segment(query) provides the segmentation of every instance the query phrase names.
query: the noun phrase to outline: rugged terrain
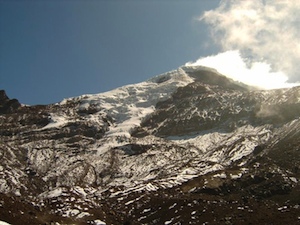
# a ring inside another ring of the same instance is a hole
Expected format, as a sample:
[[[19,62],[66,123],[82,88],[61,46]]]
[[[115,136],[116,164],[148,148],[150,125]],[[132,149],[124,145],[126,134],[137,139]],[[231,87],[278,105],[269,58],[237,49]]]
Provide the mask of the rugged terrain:
[[[148,224],[300,224],[300,116],[300,87],[272,90],[259,90],[231,80],[211,69],[203,67],[185,67],[160,75],[142,83],[126,86],[101,94],[87,95],[66,99],[59,103],[48,105],[27,106],[7,97],[4,91],[0,92],[0,220],[13,224]]]

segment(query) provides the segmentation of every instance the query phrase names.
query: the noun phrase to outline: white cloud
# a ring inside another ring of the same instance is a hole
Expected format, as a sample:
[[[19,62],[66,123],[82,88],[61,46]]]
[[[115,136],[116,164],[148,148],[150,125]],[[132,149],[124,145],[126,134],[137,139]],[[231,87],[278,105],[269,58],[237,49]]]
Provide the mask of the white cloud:
[[[269,77],[274,76],[283,82],[287,79],[291,82],[295,82],[300,81],[300,73],[298,72],[300,68],[300,31],[299,27],[300,21],[300,1],[292,0],[235,0],[221,0],[219,7],[213,10],[205,12],[200,19],[210,25],[212,36],[216,43],[220,45],[222,51],[230,51],[238,49],[244,60],[247,64],[249,70],[259,72],[263,71]],[[240,60],[239,54],[235,54],[236,60]],[[244,67],[240,61],[237,61],[239,67]],[[251,72],[252,81],[255,75]],[[214,59],[220,60],[220,56]],[[229,52],[226,54],[231,54],[234,52]],[[230,60],[232,64],[235,61]],[[274,71],[283,71],[281,72],[272,72]],[[287,76],[283,79],[285,73]],[[222,61],[226,60],[223,57]]]
[[[287,87],[292,87],[298,84],[292,83],[287,83],[288,77],[284,73],[280,72],[271,72],[271,67],[269,64],[262,62],[252,62],[250,69],[244,62],[248,60],[242,58],[238,50],[234,51],[229,51],[213,56],[206,57],[198,59],[196,62],[190,62],[185,65],[188,66],[204,66],[214,68],[220,73],[226,75],[234,80],[242,82],[249,85],[254,86],[265,89],[271,89]]]

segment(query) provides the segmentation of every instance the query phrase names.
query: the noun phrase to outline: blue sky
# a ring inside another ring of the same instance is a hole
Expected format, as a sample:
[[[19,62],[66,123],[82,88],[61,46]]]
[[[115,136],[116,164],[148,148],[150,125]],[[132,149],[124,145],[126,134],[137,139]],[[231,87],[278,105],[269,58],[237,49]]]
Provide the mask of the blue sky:
[[[64,98],[107,91],[117,87],[146,80],[156,75],[175,69],[189,61],[194,61],[201,57],[217,53],[220,50],[214,47],[206,24],[196,19],[205,11],[216,8],[220,0],[189,0],[185,1],[175,0],[123,0],[92,0],[88,1],[54,0],[30,1],[0,0],[0,89],[5,89],[9,97],[19,99],[22,104],[45,104],[59,102]]]

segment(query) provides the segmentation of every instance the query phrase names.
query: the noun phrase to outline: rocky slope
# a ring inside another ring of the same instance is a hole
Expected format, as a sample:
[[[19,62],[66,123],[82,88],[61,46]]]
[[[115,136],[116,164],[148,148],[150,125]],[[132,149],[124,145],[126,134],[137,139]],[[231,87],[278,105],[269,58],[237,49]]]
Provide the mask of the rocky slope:
[[[122,87],[108,92],[95,95],[87,95],[66,99],[59,103],[50,105],[23,106],[16,100],[10,100],[3,90],[0,93],[0,220],[15,224],[104,224],[140,224],[300,224],[300,191],[298,182],[300,178],[300,87],[265,91],[257,90],[235,82],[208,68],[200,67],[182,67],[176,70],[163,74],[141,83]]]

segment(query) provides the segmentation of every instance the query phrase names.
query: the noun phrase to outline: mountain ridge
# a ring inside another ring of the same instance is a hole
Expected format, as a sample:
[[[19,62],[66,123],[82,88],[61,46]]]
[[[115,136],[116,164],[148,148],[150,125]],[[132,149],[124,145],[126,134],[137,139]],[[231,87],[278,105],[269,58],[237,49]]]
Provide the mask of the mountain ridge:
[[[0,112],[1,155],[0,174],[1,211],[0,219],[16,225],[20,220],[25,224],[49,224],[54,221],[60,224],[96,224],[100,220],[110,224],[196,224],[209,222],[211,224],[228,223],[249,224],[253,211],[259,215],[252,221],[264,224],[263,212],[269,214],[268,220],[278,225],[278,218],[294,223],[298,222],[300,199],[296,196],[299,191],[299,135],[300,87],[265,91],[255,89],[229,79],[210,68],[185,66],[140,83],[124,86],[108,92],[65,99],[59,103],[42,106],[19,106],[11,110]],[[12,209],[12,202],[18,202],[18,207]],[[7,213],[13,210],[13,214]]]

